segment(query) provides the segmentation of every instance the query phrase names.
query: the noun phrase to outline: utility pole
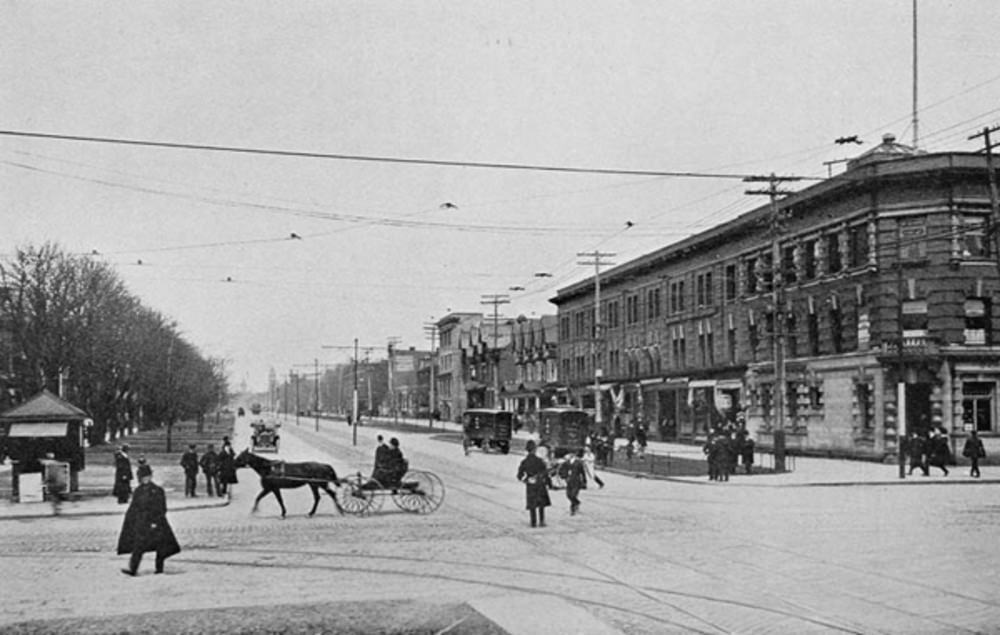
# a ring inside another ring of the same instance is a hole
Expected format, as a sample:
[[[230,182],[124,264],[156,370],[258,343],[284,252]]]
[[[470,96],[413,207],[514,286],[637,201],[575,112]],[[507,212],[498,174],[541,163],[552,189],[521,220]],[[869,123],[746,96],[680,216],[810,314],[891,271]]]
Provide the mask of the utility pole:
[[[319,377],[319,368],[318,359],[314,359],[315,385],[315,397],[314,401],[315,405],[314,411],[315,419],[315,431],[319,432],[319,384],[320,386]]]
[[[987,234],[992,243],[993,254],[997,261],[998,271],[1000,271],[1000,197],[998,197],[998,189],[996,173],[993,162],[991,133],[1000,131],[1000,125],[992,127],[984,127],[980,133],[970,136],[969,141],[980,137],[984,138],[986,160],[990,191],[991,215]]]
[[[485,305],[488,304],[493,304],[493,349],[491,353],[493,360],[493,379],[494,393],[493,407],[497,409],[501,409],[500,398],[500,372],[499,374],[501,354],[498,345],[498,319],[499,321],[498,309],[499,305],[510,303],[509,295],[503,294],[488,294],[481,296],[481,304]]]
[[[357,445],[357,430],[359,414],[358,381],[358,355],[359,347],[358,340],[356,337],[353,344],[349,346],[323,345],[322,349],[349,350],[353,350],[354,354],[353,363],[353,384],[352,407],[353,445]],[[366,355],[376,349],[373,347],[365,347]]]
[[[299,403],[299,375],[293,371],[294,374],[296,403],[295,409],[296,425],[299,425],[300,401]]]
[[[912,0],[912,118],[913,140],[913,147],[918,149],[919,139],[918,114],[918,40],[917,9],[917,0]]]
[[[775,421],[775,470],[781,472],[785,469],[784,445],[786,380],[785,373],[785,344],[784,321],[785,316],[784,295],[784,276],[780,240],[783,229],[777,197],[791,194],[791,191],[778,189],[780,183],[800,180],[800,177],[778,177],[773,173],[768,176],[752,176],[744,178],[743,182],[767,182],[769,187],[765,190],[746,190],[747,195],[767,195],[770,200],[770,219],[772,239],[771,252],[772,302],[774,306],[774,312],[772,340],[774,369],[775,376],[773,394]]]
[[[578,265],[588,266],[593,265],[595,273],[594,280],[595,295],[594,300],[594,331],[591,338],[591,356],[594,366],[594,382],[595,426],[599,430],[603,420],[601,401],[601,380],[603,373],[600,362],[600,345],[602,341],[601,307],[600,302],[600,276],[601,266],[611,266],[615,264],[606,259],[615,257],[615,253],[600,252],[596,249],[592,252],[577,252],[577,257],[590,259],[578,261]]]
[[[436,351],[435,349],[436,345],[437,325],[433,322],[424,324],[424,330],[430,338],[431,342],[430,369],[430,376],[428,412],[429,427],[433,427],[434,413],[436,410],[436,383],[435,368],[437,364]]]

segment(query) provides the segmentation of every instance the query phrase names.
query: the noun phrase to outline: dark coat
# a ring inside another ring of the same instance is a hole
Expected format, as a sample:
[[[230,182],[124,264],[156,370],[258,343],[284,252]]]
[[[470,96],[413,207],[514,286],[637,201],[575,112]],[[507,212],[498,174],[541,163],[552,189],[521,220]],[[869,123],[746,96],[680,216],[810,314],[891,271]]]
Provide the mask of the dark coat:
[[[530,509],[550,506],[551,503],[548,492],[550,481],[547,464],[540,458],[530,453],[520,463],[517,474],[517,479],[524,482],[526,486],[526,508]]]
[[[134,477],[132,470],[130,459],[125,453],[119,451],[114,454],[115,466],[115,479],[113,487],[113,494],[121,498],[127,497],[131,491],[131,482]]]
[[[568,495],[573,496],[582,489],[586,489],[587,485],[586,469],[582,460],[574,460],[565,462],[565,473],[563,476],[566,481],[566,489]]]
[[[970,437],[966,439],[963,450],[963,456],[970,459],[975,459],[984,458],[986,455],[984,445],[981,439],[977,437]]]
[[[201,457],[200,464],[204,473],[207,475],[217,475],[219,468],[219,461],[218,456],[214,450],[212,450],[207,452]]]
[[[218,471],[220,483],[229,484],[233,484],[238,483],[237,472],[235,465],[235,455],[231,445],[225,444],[222,449],[218,454]]]
[[[928,462],[929,465],[939,467],[946,466],[952,463],[952,460],[948,437],[941,435],[931,438],[927,448]]]
[[[183,453],[180,462],[180,464],[188,476],[192,476],[197,475],[199,464],[197,453],[193,450],[188,450]]]
[[[926,445],[927,443],[924,438],[918,435],[910,438],[908,442],[908,452],[911,464],[916,465],[922,464],[926,450]]]
[[[150,482],[141,484],[135,489],[131,502],[126,512],[119,537],[117,549],[118,554],[132,553],[136,548],[144,552],[155,551],[160,558],[166,558],[180,552],[180,546],[166,518],[166,503],[164,490],[156,484]]]

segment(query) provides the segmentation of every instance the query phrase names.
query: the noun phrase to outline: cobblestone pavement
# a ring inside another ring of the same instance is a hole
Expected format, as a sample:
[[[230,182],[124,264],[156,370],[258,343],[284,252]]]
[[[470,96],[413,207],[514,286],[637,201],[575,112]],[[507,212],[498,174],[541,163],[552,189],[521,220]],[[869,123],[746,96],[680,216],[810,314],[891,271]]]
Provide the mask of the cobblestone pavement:
[[[585,490],[581,514],[570,517],[564,493],[555,491],[547,529],[529,529],[523,507],[524,491],[513,478],[520,456],[475,452],[470,455],[432,435],[385,434],[399,437],[412,468],[434,471],[447,485],[443,507],[431,515],[406,515],[388,501],[381,512],[367,517],[340,516],[326,498],[313,519],[304,516],[313,503],[308,490],[286,491],[287,520],[281,520],[276,502],[264,498],[256,515],[248,513],[257,489],[253,473],[244,470],[229,507],[176,512],[170,518],[185,551],[167,562],[167,575],[128,578],[117,572],[125,558],[112,554],[121,516],[67,517],[2,522],[0,627],[24,620],[317,602],[387,599],[470,602],[510,632],[625,632],[767,633],[840,632],[935,633],[1000,632],[1000,556],[994,542],[1000,515],[996,484],[844,487],[779,488],[661,481],[606,474],[606,488]],[[351,428],[325,421],[317,434],[311,422],[282,429],[282,457],[327,460],[341,473],[369,471],[376,429],[360,428],[357,447],[351,446]]]

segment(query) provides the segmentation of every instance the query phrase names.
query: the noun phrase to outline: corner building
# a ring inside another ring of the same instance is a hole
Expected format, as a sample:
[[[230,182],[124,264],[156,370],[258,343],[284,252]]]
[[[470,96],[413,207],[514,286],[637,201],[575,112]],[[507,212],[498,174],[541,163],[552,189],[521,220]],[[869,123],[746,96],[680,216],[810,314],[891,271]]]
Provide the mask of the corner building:
[[[958,450],[969,430],[977,428],[989,452],[1000,449],[999,413],[1000,351],[997,340],[998,257],[990,235],[991,207],[985,155],[972,153],[924,153],[902,145],[886,134],[882,144],[848,163],[846,171],[718,226],[611,269],[600,276],[600,323],[596,323],[594,278],[560,289],[551,301],[558,307],[560,378],[583,407],[600,406],[603,422],[630,421],[646,427],[655,439],[699,441],[715,421],[744,413],[748,431],[765,447],[773,445],[778,430],[788,449],[805,453],[880,459],[898,451],[898,434],[944,427]]]

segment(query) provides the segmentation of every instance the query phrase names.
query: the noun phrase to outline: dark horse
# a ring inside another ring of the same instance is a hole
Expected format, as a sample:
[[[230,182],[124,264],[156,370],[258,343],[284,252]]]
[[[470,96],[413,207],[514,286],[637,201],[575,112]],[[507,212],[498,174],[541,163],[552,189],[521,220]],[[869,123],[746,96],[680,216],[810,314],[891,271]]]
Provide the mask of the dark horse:
[[[314,498],[314,505],[309,514],[310,518],[315,514],[320,498],[319,489],[323,489],[331,497],[339,512],[344,513],[329,485],[330,481],[339,487],[340,483],[336,473],[332,466],[317,462],[289,462],[273,460],[258,456],[245,449],[236,458],[234,464],[237,468],[250,467],[260,475],[262,490],[254,502],[253,511],[256,511],[260,500],[269,493],[273,493],[281,508],[283,519],[286,514],[286,509],[279,489],[295,488],[307,485],[311,488]]]

